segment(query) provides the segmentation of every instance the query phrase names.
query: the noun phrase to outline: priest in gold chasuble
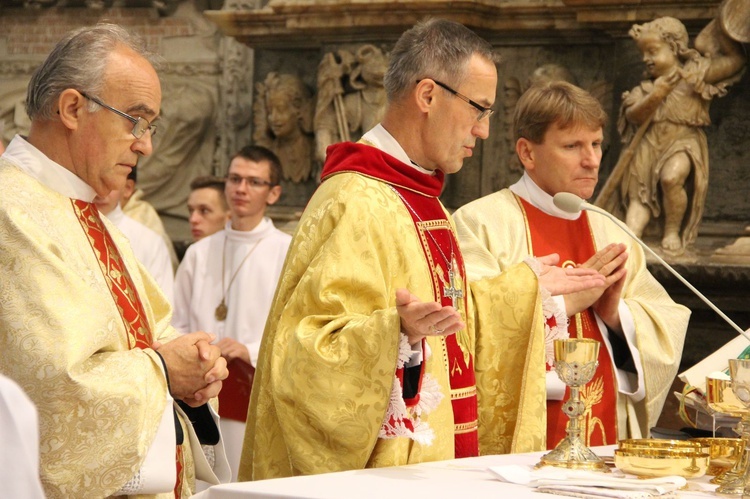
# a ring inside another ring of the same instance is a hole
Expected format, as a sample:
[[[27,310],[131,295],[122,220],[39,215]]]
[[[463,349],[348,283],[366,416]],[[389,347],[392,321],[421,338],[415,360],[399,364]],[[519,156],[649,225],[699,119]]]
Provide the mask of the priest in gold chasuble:
[[[497,81],[493,48],[459,23],[430,18],[404,33],[394,48],[385,80],[389,103],[383,121],[365,134],[358,144],[344,143],[329,146],[321,183],[307,205],[294,236],[264,332],[250,402],[239,480],[251,480],[398,465],[478,455],[479,418],[477,412],[474,313],[464,262],[451,219],[439,199],[446,174],[457,173],[479,139],[487,137]],[[498,306],[500,327],[509,334],[527,334],[531,323],[543,331],[544,321],[536,272],[523,262],[515,270],[487,282],[498,290],[512,283],[525,283],[525,291]],[[594,271],[573,272],[587,275],[585,285],[604,282]],[[529,349],[529,355],[543,357],[543,341]],[[564,271],[562,281],[581,286]],[[502,358],[487,362],[502,365]]]
[[[91,200],[122,186],[139,157],[151,154],[151,124],[159,113],[161,93],[157,74],[137,39],[119,26],[102,24],[69,32],[31,78],[26,108],[32,123],[28,137],[15,136],[0,160],[0,373],[16,381],[34,402],[39,414],[40,476],[46,498],[67,498],[123,496],[186,498],[192,496],[196,477],[215,483],[230,478],[217,425],[218,417],[207,402],[218,394],[222,378],[227,378],[226,363],[206,332],[180,335],[169,325],[172,308],[154,280],[137,260],[125,236],[99,212]],[[207,458],[201,445],[212,451]]]
[[[517,151],[526,172],[516,184],[463,206],[454,215],[480,325],[477,331],[477,366],[482,365],[483,357],[508,356],[508,347],[518,341],[545,342],[545,356],[532,358],[513,357],[509,368],[517,381],[510,383],[496,372],[477,371],[481,428],[514,427],[534,418],[547,439],[524,443],[525,435],[509,432],[506,438],[480,432],[480,448],[483,453],[506,453],[554,448],[564,436],[568,418],[560,410],[569,393],[552,368],[554,359],[552,344],[556,337],[586,337],[602,342],[596,376],[581,391],[586,408],[583,436],[588,445],[616,444],[619,439],[647,437],[655,424],[678,369],[690,311],[674,302],[648,271],[642,248],[606,217],[592,212],[569,214],[555,207],[551,197],[558,192],[571,192],[587,200],[593,193],[601,157],[602,128],[606,117],[599,103],[585,91],[566,83],[559,82],[532,88],[520,99],[516,113]],[[494,292],[484,282],[531,256],[545,255],[558,252],[561,266],[589,266],[607,276],[607,287],[596,293],[586,292],[553,298],[557,314],[563,309],[562,318],[546,311],[547,321],[559,324],[569,320],[567,331],[532,333],[525,338],[510,337],[480,322],[489,313],[481,308],[487,292]],[[532,411],[514,400],[519,386],[520,392],[546,398],[546,411],[534,406]],[[501,409],[496,402],[509,401]],[[489,424],[481,424],[485,415]]]

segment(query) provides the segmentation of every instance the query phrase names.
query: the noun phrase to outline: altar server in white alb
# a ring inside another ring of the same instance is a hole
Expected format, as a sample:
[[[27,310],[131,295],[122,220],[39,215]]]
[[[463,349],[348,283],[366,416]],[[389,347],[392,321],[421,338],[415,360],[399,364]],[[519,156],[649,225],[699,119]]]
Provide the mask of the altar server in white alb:
[[[214,337],[202,331],[181,335],[170,325],[171,307],[150,274],[138,262],[126,238],[98,210],[92,199],[121,188],[140,157],[153,153],[151,137],[160,114],[161,84],[142,41],[117,25],[101,24],[68,32],[31,77],[25,107],[32,124],[28,136],[15,135],[0,161],[0,373],[16,382],[34,403],[39,415],[40,477],[47,499],[136,495],[140,497],[185,498],[192,496],[196,477],[214,484],[231,478],[209,399],[216,396],[228,373],[219,348],[210,344]],[[0,437],[0,453],[11,452],[8,441]],[[2,483],[0,496],[31,497],[9,493]],[[210,448],[208,459],[203,447]]]
[[[272,151],[260,146],[247,146],[234,155],[229,166],[225,191],[231,215],[225,229],[198,241],[189,247],[177,271],[175,286],[175,311],[172,324],[179,330],[190,331],[196,328],[216,334],[218,345],[227,361],[230,374],[223,387],[219,400],[220,423],[233,473],[236,478],[244,434],[250,391],[264,327],[291,239],[289,235],[279,230],[265,214],[267,206],[276,203],[281,194],[281,164]]]
[[[602,342],[597,373],[592,381],[581,389],[586,406],[584,435],[587,445],[615,444],[625,437],[646,437],[658,419],[679,365],[690,311],[674,302],[647,269],[643,249],[607,217],[593,212],[566,213],[553,205],[553,195],[567,191],[587,200],[594,194],[602,153],[603,128],[607,118],[598,101],[587,92],[566,82],[553,82],[531,87],[518,101],[514,121],[517,152],[525,173],[515,185],[474,201],[456,211],[455,222],[473,293],[482,288],[474,284],[501,273],[531,255],[559,254],[561,266],[627,270],[623,276],[609,281],[607,287],[554,297],[570,322],[565,336],[592,338]],[[517,384],[505,379],[480,384],[480,408],[488,411],[479,416],[486,424],[511,426],[528,419],[546,421],[546,446],[553,449],[564,436],[568,418],[560,409],[569,392],[553,371],[553,334],[547,334],[546,359],[512,356]],[[503,401],[509,399],[504,390],[517,391],[522,379],[522,391],[536,390],[537,398],[548,401],[545,408],[503,407]],[[477,336],[483,355],[502,355],[510,341],[480,327]],[[482,441],[480,432],[480,447],[483,453],[509,452],[509,442]],[[491,381],[493,374],[486,371],[480,378]],[[477,310],[479,318],[487,311]]]

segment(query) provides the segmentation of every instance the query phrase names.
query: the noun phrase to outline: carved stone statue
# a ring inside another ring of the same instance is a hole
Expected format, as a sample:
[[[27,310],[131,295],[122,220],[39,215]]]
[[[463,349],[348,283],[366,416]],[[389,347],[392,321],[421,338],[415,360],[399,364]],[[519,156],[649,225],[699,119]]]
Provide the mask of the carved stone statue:
[[[625,210],[625,222],[639,237],[650,221],[663,216],[662,249],[678,255],[695,241],[705,202],[708,183],[708,146],[703,127],[710,125],[709,106],[713,98],[727,94],[727,87],[739,79],[746,61],[741,44],[727,35],[714,19],[695,39],[695,48],[690,48],[688,34],[682,22],[672,17],[663,17],[641,25],[634,25],[629,33],[642,53],[647,72],[647,78],[623,96],[618,126],[624,146],[619,159],[597,200],[596,204],[616,212],[621,202]]]
[[[354,132],[364,133],[381,121],[386,106],[386,96],[383,84],[383,78],[387,65],[387,57],[381,50],[373,45],[365,44],[354,53],[344,50],[325,54],[319,65],[318,72],[318,95],[314,123],[316,139],[316,158],[322,163],[325,159],[326,148],[333,143],[352,140]]]
[[[278,74],[271,71],[263,82],[256,85],[257,94],[253,105],[254,117],[253,139],[255,144],[267,147],[277,154],[281,162],[284,179],[299,183],[308,180],[313,172],[312,100],[310,92],[299,77],[289,74]]]

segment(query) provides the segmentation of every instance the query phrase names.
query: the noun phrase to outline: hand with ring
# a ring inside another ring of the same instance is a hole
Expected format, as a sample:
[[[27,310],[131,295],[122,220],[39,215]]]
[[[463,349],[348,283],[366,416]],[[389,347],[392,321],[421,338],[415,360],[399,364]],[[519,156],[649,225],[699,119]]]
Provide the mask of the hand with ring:
[[[444,306],[437,302],[423,302],[406,289],[397,289],[396,294],[396,308],[400,317],[401,329],[407,336],[410,344],[414,345],[425,337],[432,336],[445,336],[453,334],[466,327],[459,312],[451,306]]]

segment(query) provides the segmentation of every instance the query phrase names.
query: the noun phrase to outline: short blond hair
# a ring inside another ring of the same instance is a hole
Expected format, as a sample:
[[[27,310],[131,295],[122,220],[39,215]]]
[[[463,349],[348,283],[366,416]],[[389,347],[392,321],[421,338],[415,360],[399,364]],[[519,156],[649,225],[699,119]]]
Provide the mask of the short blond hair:
[[[523,138],[539,144],[543,142],[545,134],[551,125],[556,124],[561,128],[567,128],[571,126],[584,126],[592,130],[602,128],[606,125],[608,118],[599,101],[588,92],[574,85],[564,81],[553,81],[532,86],[520,97],[515,110],[513,123],[515,140]]]

